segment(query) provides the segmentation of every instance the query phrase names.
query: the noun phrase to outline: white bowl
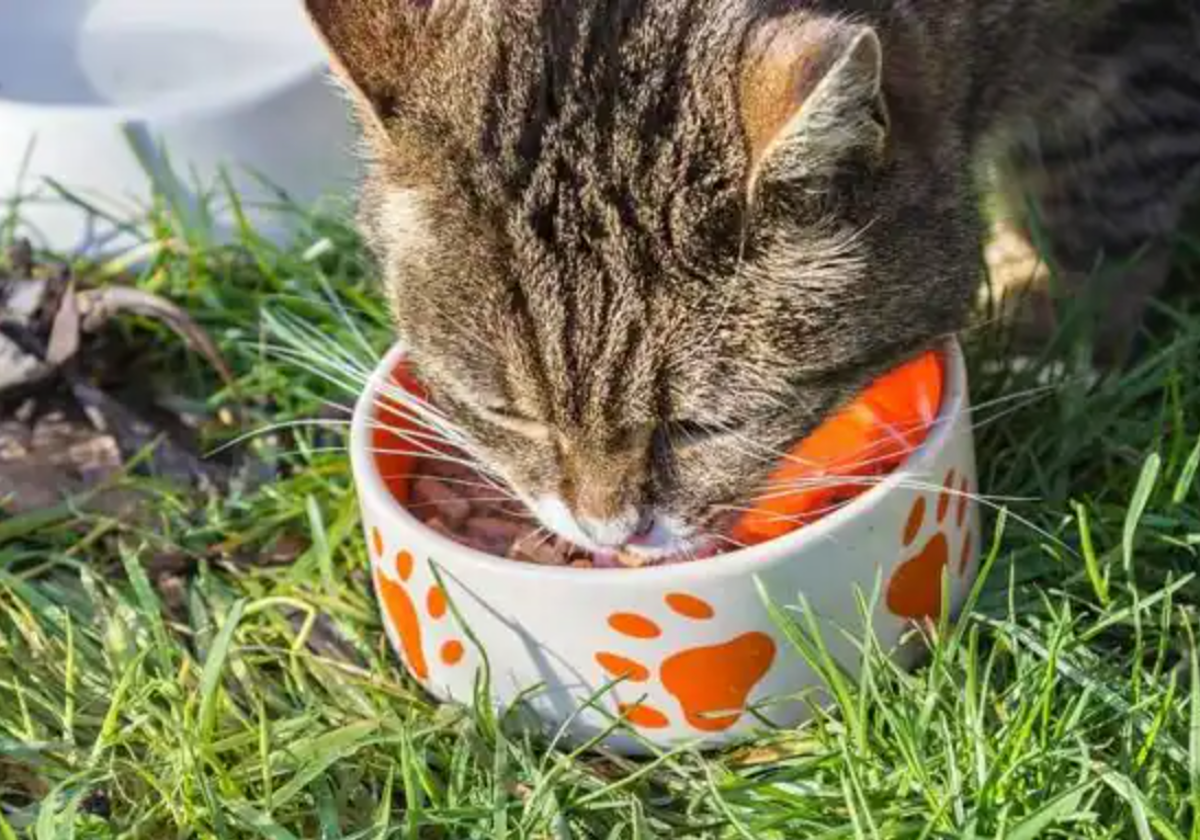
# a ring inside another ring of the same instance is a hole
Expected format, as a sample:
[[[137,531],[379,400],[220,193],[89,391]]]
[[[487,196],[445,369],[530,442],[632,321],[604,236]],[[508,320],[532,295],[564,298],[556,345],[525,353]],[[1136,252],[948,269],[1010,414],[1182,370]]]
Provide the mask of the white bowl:
[[[786,727],[804,718],[809,706],[796,698],[820,684],[769,614],[758,585],[779,605],[795,608],[802,593],[832,655],[846,670],[857,671],[859,656],[844,632],[863,633],[860,597],[868,602],[881,584],[870,621],[884,649],[894,649],[911,621],[940,610],[943,569],[947,569],[950,613],[957,612],[976,574],[980,542],[979,514],[971,497],[977,485],[965,366],[957,343],[946,346],[946,387],[939,417],[922,446],[894,474],[835,513],[779,539],[709,560],[643,569],[592,570],[544,567],[495,558],[452,542],[421,524],[390,494],[371,449],[378,392],[404,358],[396,348],[383,361],[357,405],[350,438],[351,454],[375,584],[387,633],[411,674],[436,697],[466,704],[476,701],[477,675],[487,675],[491,702],[501,709],[523,699],[550,730],[560,731],[570,744],[603,734],[625,708],[628,722],[605,738],[610,748],[632,753],[684,744],[722,745],[742,740],[767,723]]]
[[[123,248],[139,241],[115,223],[62,199],[49,178],[123,224],[144,213],[151,201],[153,182],[186,212],[197,213],[204,190],[221,189],[220,174],[225,167],[258,232],[279,241],[289,233],[287,219],[258,205],[279,200],[263,179],[306,206],[331,192],[346,193],[355,182],[354,139],[343,102],[327,80],[324,54],[307,23],[298,0],[0,0],[0,203],[20,195],[25,232],[40,243],[64,251]],[[231,236],[237,224],[228,202],[219,200],[212,231],[218,240]]]

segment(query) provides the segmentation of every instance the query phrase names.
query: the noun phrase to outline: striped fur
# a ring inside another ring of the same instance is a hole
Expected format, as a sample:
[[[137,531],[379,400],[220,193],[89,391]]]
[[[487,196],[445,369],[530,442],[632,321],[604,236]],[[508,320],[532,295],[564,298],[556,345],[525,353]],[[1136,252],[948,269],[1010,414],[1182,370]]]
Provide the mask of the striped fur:
[[[1080,36],[1062,83],[1036,97],[1029,111],[1003,122],[995,163],[1011,215],[1018,225],[1036,229],[1050,249],[1045,256],[1058,270],[1065,294],[1078,295],[1090,283],[1093,301],[1100,307],[1097,334],[1101,361],[1119,360],[1141,318],[1147,298],[1160,289],[1168,273],[1170,239],[1200,184],[1200,7],[1192,0],[1126,1],[1113,4],[1107,15]],[[996,277],[1000,285],[1024,279],[1019,275]]]
[[[528,499],[559,498],[579,520],[617,521],[630,509],[671,523],[683,544],[718,524],[714,506],[746,500],[772,460],[870,376],[963,325],[982,272],[978,173],[987,166],[1018,210],[1030,194],[1043,209],[1054,258],[1076,283],[1101,255],[1116,258],[1160,248],[1175,224],[1200,162],[1200,26],[1194,0],[307,0],[364,125],[371,166],[362,199],[362,224],[381,261],[399,329],[439,400],[477,442],[480,454]],[[1116,290],[1123,330],[1156,280],[1152,273]]]

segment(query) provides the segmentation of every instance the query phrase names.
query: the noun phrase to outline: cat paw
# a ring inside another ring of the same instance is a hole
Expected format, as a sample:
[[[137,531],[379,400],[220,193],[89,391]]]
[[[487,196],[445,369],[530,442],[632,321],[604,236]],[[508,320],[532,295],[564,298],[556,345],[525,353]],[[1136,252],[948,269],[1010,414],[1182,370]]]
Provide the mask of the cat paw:
[[[990,282],[980,287],[979,311],[1008,328],[1016,345],[1023,347],[1041,347],[1053,336],[1058,327],[1058,320],[1052,296],[1050,268],[1027,237],[1013,225],[1001,222],[994,225],[991,239],[985,247],[984,254]]]

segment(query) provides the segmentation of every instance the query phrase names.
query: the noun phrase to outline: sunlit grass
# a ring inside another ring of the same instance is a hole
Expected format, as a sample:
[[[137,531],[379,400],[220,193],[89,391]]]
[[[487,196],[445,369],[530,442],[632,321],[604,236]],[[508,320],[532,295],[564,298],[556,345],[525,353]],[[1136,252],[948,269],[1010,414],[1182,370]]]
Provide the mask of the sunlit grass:
[[[136,474],[122,480],[147,494],[143,516],[121,522],[90,515],[71,504],[43,514],[0,520],[0,840],[19,837],[510,838],[1200,838],[1200,677],[1196,647],[1200,534],[1200,320],[1197,296],[1160,308],[1162,329],[1135,367],[1090,389],[1071,376],[979,432],[980,482],[985,493],[1038,498],[1013,505],[1013,517],[992,517],[986,579],[964,618],[940,629],[931,662],[913,674],[899,671],[866,640],[867,664],[808,725],[724,754],[676,753],[648,763],[551,751],[507,720],[434,704],[401,673],[376,617],[341,432],[295,426],[243,444],[277,470],[270,480],[198,499]],[[315,418],[331,402],[350,403],[353,393],[284,353],[287,323],[305,323],[366,364],[390,342],[386,318],[355,238],[337,223],[314,218],[293,249],[281,252],[247,231],[241,244],[217,247],[165,220],[153,226],[139,283],[186,306],[218,342],[238,376],[235,395],[165,333],[152,364],[176,395],[204,403],[210,414],[240,404],[245,426]],[[1011,376],[983,371],[1002,350],[989,334],[968,338],[976,404],[1035,386],[1037,369]],[[257,563],[283,540],[305,547],[290,566]],[[1180,247],[1180,272],[1195,272],[1200,252],[1187,241]],[[234,433],[213,423],[206,444],[216,448]],[[1075,357],[1066,340],[1044,362]],[[800,625],[793,655],[812,654]],[[161,585],[168,560],[175,589]],[[1046,533],[1016,523],[1018,514]]]

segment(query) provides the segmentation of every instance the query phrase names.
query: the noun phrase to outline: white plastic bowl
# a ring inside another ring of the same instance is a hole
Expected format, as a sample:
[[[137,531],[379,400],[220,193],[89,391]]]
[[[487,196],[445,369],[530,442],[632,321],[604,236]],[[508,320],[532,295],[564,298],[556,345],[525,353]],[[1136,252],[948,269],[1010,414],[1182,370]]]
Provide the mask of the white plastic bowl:
[[[921,614],[940,611],[942,570],[947,568],[951,613],[958,610],[977,572],[980,541],[979,515],[971,496],[977,486],[965,366],[958,346],[947,344],[946,384],[940,416],[923,445],[891,476],[838,511],[783,538],[716,558],[658,568],[602,570],[544,567],[495,558],[457,544],[424,526],[397,502],[385,484],[371,445],[379,390],[404,358],[400,348],[386,356],[357,405],[349,444],[375,583],[388,635],[412,675],[437,697],[468,704],[476,700],[476,680],[487,657],[491,701],[502,709],[523,698],[550,730],[561,730],[570,744],[601,734],[625,708],[632,727],[609,735],[607,746],[631,753],[688,743],[714,746],[742,740],[764,724],[791,725],[805,716],[807,706],[795,698],[819,684],[769,614],[755,580],[783,607],[796,607],[803,593],[833,656],[847,669],[857,670],[857,652],[841,631],[863,631],[858,596],[869,600],[879,580],[883,588],[871,618],[876,635],[887,650],[895,647],[906,627]],[[606,691],[617,673],[630,677]]]
[[[121,223],[141,215],[150,204],[152,180],[186,212],[197,212],[202,192],[221,187],[219,173],[225,168],[258,231],[276,240],[287,235],[287,220],[258,205],[279,200],[263,179],[306,206],[328,194],[349,192],[355,182],[354,139],[343,102],[327,80],[324,54],[307,23],[298,0],[0,0],[0,200],[22,197],[21,216],[34,240],[59,250],[118,249],[138,242],[112,221],[84,211],[47,183],[51,179]],[[236,225],[227,201],[218,200],[213,233],[219,240],[230,235]]]

